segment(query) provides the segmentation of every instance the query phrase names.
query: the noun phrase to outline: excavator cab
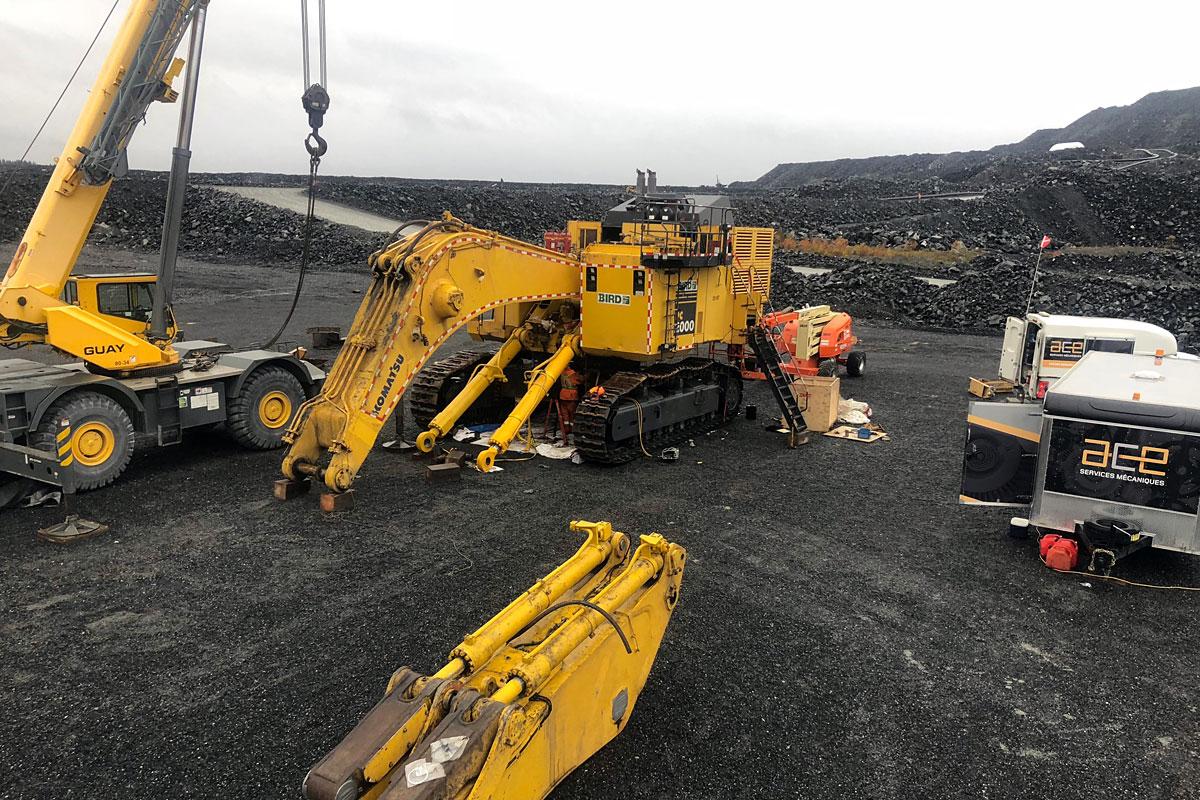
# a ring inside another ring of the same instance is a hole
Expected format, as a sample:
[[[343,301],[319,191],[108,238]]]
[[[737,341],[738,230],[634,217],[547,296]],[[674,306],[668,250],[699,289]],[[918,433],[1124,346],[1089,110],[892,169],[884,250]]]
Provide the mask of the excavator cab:
[[[63,301],[102,317],[108,322],[132,334],[146,336],[149,331],[153,307],[153,298],[157,277],[152,273],[120,273],[116,274],[82,274],[72,275],[65,284],[62,296]],[[167,321],[167,341],[177,341],[178,327],[172,310],[168,305],[166,309]]]

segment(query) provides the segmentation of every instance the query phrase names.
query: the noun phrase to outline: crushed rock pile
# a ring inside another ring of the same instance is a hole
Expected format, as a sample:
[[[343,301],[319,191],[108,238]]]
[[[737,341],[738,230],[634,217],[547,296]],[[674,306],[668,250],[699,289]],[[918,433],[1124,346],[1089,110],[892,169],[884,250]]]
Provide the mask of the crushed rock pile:
[[[303,245],[304,218],[298,214],[204,186],[191,185],[188,190],[182,220],[180,244],[181,254],[209,261],[278,264],[292,264],[300,262]],[[161,173],[135,173],[114,183],[89,237],[89,242],[148,251],[159,249],[166,190],[166,176]],[[368,255],[380,244],[380,236],[359,229],[314,220],[310,261],[327,268],[362,269]],[[0,241],[16,242],[22,235],[48,178],[48,171],[26,171],[15,176],[5,196],[0,199]]]
[[[1022,314],[1030,288],[1032,265],[998,256],[987,256],[972,261],[955,283],[938,288],[887,265],[868,262],[847,262],[839,269],[820,275],[802,275],[783,265],[773,270],[772,303],[777,307],[828,304],[861,317],[948,329],[1002,333],[1005,316]],[[1181,342],[1194,347],[1200,340],[1200,288],[1186,279],[1161,280],[1134,278],[1103,273],[1103,268],[1080,269],[1077,256],[1073,265],[1043,267],[1033,297],[1032,310],[1079,315],[1121,317],[1158,324],[1180,337]]]
[[[605,211],[623,201],[627,197],[614,186],[563,186],[504,183],[381,180],[359,181],[333,179],[320,182],[317,193],[324,199],[399,220],[438,219],[446,210],[469,224],[540,245],[545,231],[562,230],[570,219],[599,219]]]

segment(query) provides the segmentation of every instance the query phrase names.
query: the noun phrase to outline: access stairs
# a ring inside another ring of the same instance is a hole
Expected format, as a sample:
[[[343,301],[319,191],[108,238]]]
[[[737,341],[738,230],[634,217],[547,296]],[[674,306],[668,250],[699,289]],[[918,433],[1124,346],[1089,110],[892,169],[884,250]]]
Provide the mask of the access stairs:
[[[803,418],[803,410],[798,399],[799,393],[794,389],[799,378],[785,367],[794,358],[781,340],[779,327],[769,327],[764,324],[751,325],[747,333],[747,340],[756,357],[757,363],[763,373],[780,410],[782,419],[789,431],[789,447],[808,443],[810,434]]]

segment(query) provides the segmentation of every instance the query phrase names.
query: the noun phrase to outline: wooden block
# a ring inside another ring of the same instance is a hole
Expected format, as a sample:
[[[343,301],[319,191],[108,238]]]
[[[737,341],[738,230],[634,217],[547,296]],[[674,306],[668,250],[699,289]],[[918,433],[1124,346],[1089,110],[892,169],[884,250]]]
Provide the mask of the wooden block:
[[[835,428],[823,434],[833,438],[845,439],[862,443],[871,443],[885,438],[889,438],[887,433],[876,429],[871,429],[869,438],[862,438],[857,434],[861,426],[855,426],[843,425]]]
[[[286,479],[275,480],[273,487],[273,495],[275,499],[282,501],[288,500],[301,495],[307,494],[311,487],[311,481],[306,479],[297,481]]]
[[[460,467],[465,464],[467,457],[467,453],[457,449],[451,449],[446,451],[444,455],[440,458],[439,463],[446,464],[452,464]]]
[[[461,465],[454,463],[439,463],[437,464],[432,464],[426,467],[426,476],[428,481],[440,481],[449,479],[455,477],[461,477]]]
[[[320,507],[323,512],[330,513],[341,511],[345,511],[353,508],[353,502],[354,490],[351,489],[341,493],[322,493],[320,497]]]
[[[984,399],[990,398],[993,394],[993,390],[983,380],[972,377],[969,380],[969,386],[968,390],[971,395]]]
[[[1005,379],[996,379],[986,380],[973,377],[969,379],[969,385],[968,390],[971,395],[984,399],[989,399],[993,397],[997,394],[1004,394],[1011,393],[1015,388],[1015,384]]]

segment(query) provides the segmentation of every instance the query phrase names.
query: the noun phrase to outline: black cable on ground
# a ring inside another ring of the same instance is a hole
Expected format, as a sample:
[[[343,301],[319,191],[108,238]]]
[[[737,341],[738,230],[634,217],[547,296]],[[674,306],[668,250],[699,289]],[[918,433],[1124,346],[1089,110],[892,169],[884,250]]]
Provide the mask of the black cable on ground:
[[[64,87],[27,147],[16,164],[23,162],[31,151],[72,84],[103,31],[115,10],[120,0],[114,0],[113,4]],[[16,170],[15,164],[0,190],[0,198],[4,195],[10,185]]]

